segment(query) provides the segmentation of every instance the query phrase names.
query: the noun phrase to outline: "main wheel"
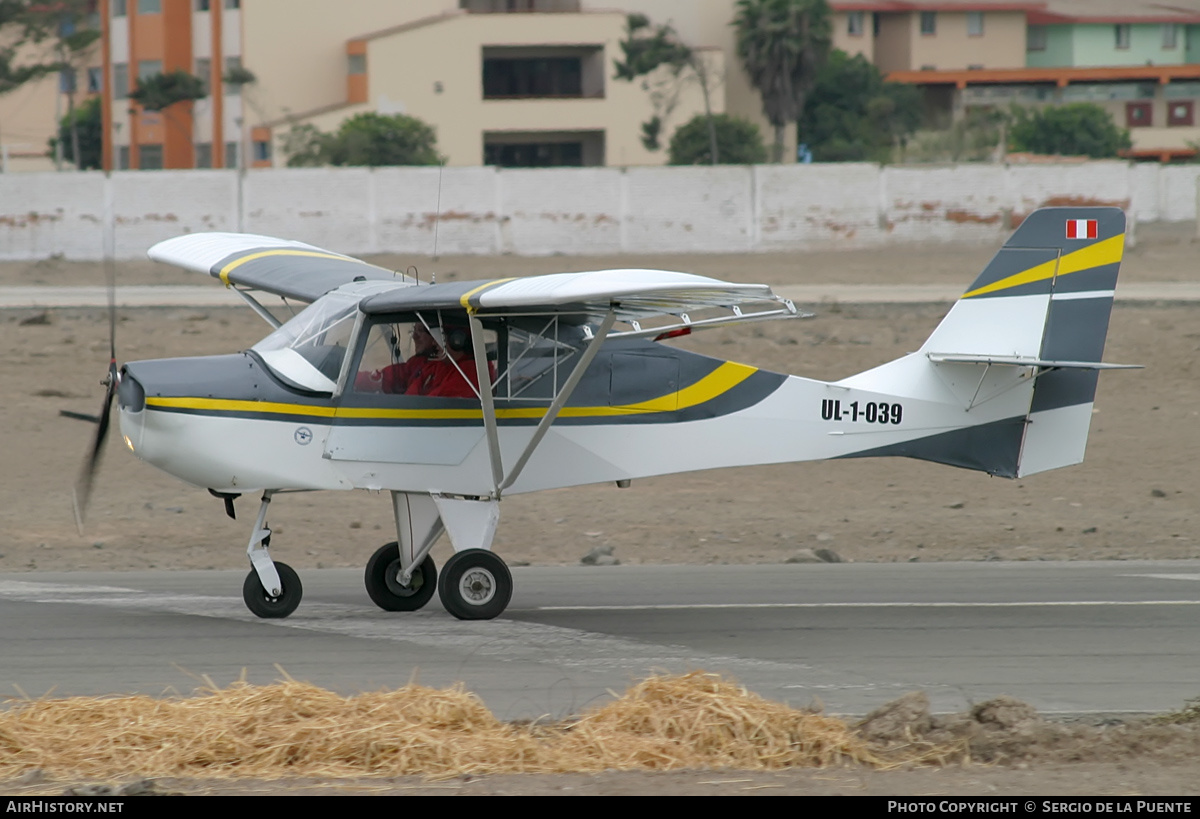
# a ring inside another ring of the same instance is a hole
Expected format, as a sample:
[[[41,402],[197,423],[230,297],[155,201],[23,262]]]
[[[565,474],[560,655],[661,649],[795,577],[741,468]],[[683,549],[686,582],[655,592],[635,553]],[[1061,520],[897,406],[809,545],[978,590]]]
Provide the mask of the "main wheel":
[[[434,560],[428,554],[414,571],[408,585],[402,585],[398,580],[401,569],[398,543],[392,542],[383,546],[375,552],[366,565],[364,581],[367,592],[373,602],[385,611],[416,611],[428,603],[437,587],[437,572]]]
[[[279,562],[274,563],[281,585],[281,591],[278,597],[273,597],[264,589],[256,571],[252,569],[247,576],[243,586],[243,598],[246,605],[251,612],[261,618],[285,618],[296,610],[302,598],[302,585],[296,572],[289,565]]]
[[[510,572],[503,560],[490,551],[479,549],[472,549],[456,553],[445,564],[439,583],[440,598],[446,610],[458,619],[469,620],[493,619],[502,613],[510,602],[513,586]]]

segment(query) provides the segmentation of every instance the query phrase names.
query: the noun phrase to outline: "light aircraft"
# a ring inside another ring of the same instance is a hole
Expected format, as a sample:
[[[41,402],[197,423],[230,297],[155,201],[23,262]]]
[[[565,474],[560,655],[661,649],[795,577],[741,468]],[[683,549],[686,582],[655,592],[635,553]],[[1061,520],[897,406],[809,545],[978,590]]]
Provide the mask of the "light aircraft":
[[[163,241],[149,250],[150,258],[217,277],[271,325],[271,333],[248,350],[229,355],[111,364],[97,436],[77,488],[77,508],[84,509],[115,397],[123,441],[139,458],[222,499],[231,517],[235,497],[262,494],[247,548],[251,569],[242,588],[246,606],[259,617],[286,617],[299,605],[303,589],[295,570],[270,558],[269,503],[281,493],[317,490],[383,489],[390,493],[398,538],[378,549],[366,564],[365,585],[371,600],[387,611],[415,611],[430,601],[436,589],[446,610],[459,619],[491,619],[504,612],[512,592],[511,572],[491,548],[504,495],[722,467],[850,457],[907,456],[1012,478],[1077,463],[1083,459],[1099,370],[1121,366],[1101,362],[1124,240],[1125,215],[1117,208],[1046,208],[1029,215],[916,353],[833,383],[780,374],[683,351],[662,342],[673,336],[721,325],[806,316],[764,285],[736,284],[684,273],[636,268],[430,285],[305,243],[244,234],[199,233]],[[283,322],[253,294],[271,294],[309,305]],[[445,531],[455,551],[439,573],[429,550]]]

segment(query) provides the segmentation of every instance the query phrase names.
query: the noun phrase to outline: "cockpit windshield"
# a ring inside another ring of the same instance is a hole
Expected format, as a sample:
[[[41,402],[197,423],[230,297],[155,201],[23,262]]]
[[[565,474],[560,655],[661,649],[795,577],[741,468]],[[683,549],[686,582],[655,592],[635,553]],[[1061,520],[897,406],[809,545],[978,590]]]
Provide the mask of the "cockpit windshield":
[[[319,299],[251,348],[277,376],[290,385],[314,392],[333,393],[355,325],[361,293],[340,293],[335,291]]]

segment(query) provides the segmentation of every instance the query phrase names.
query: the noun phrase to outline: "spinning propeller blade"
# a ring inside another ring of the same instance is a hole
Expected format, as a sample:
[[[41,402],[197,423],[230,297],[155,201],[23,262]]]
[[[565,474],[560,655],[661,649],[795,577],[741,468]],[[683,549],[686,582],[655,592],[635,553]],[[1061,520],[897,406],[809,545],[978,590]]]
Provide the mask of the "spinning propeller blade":
[[[73,504],[77,528],[82,533],[95,475],[99,467],[110,423],[111,410],[119,379],[115,350],[116,307],[115,302],[115,272],[111,255],[106,254],[105,273],[107,282],[110,354],[108,373],[104,382],[106,386],[104,401],[99,415],[95,437],[85,459],[73,493]]]

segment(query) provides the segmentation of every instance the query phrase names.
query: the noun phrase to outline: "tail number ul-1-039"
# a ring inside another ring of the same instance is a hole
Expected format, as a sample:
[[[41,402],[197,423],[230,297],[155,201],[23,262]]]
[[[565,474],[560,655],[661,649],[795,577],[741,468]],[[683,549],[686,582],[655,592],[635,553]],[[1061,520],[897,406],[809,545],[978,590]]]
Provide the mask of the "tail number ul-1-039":
[[[827,421],[847,421],[897,425],[901,423],[903,415],[903,406],[899,403],[875,402],[861,402],[855,401],[844,405],[840,399],[822,399],[821,418]]]

